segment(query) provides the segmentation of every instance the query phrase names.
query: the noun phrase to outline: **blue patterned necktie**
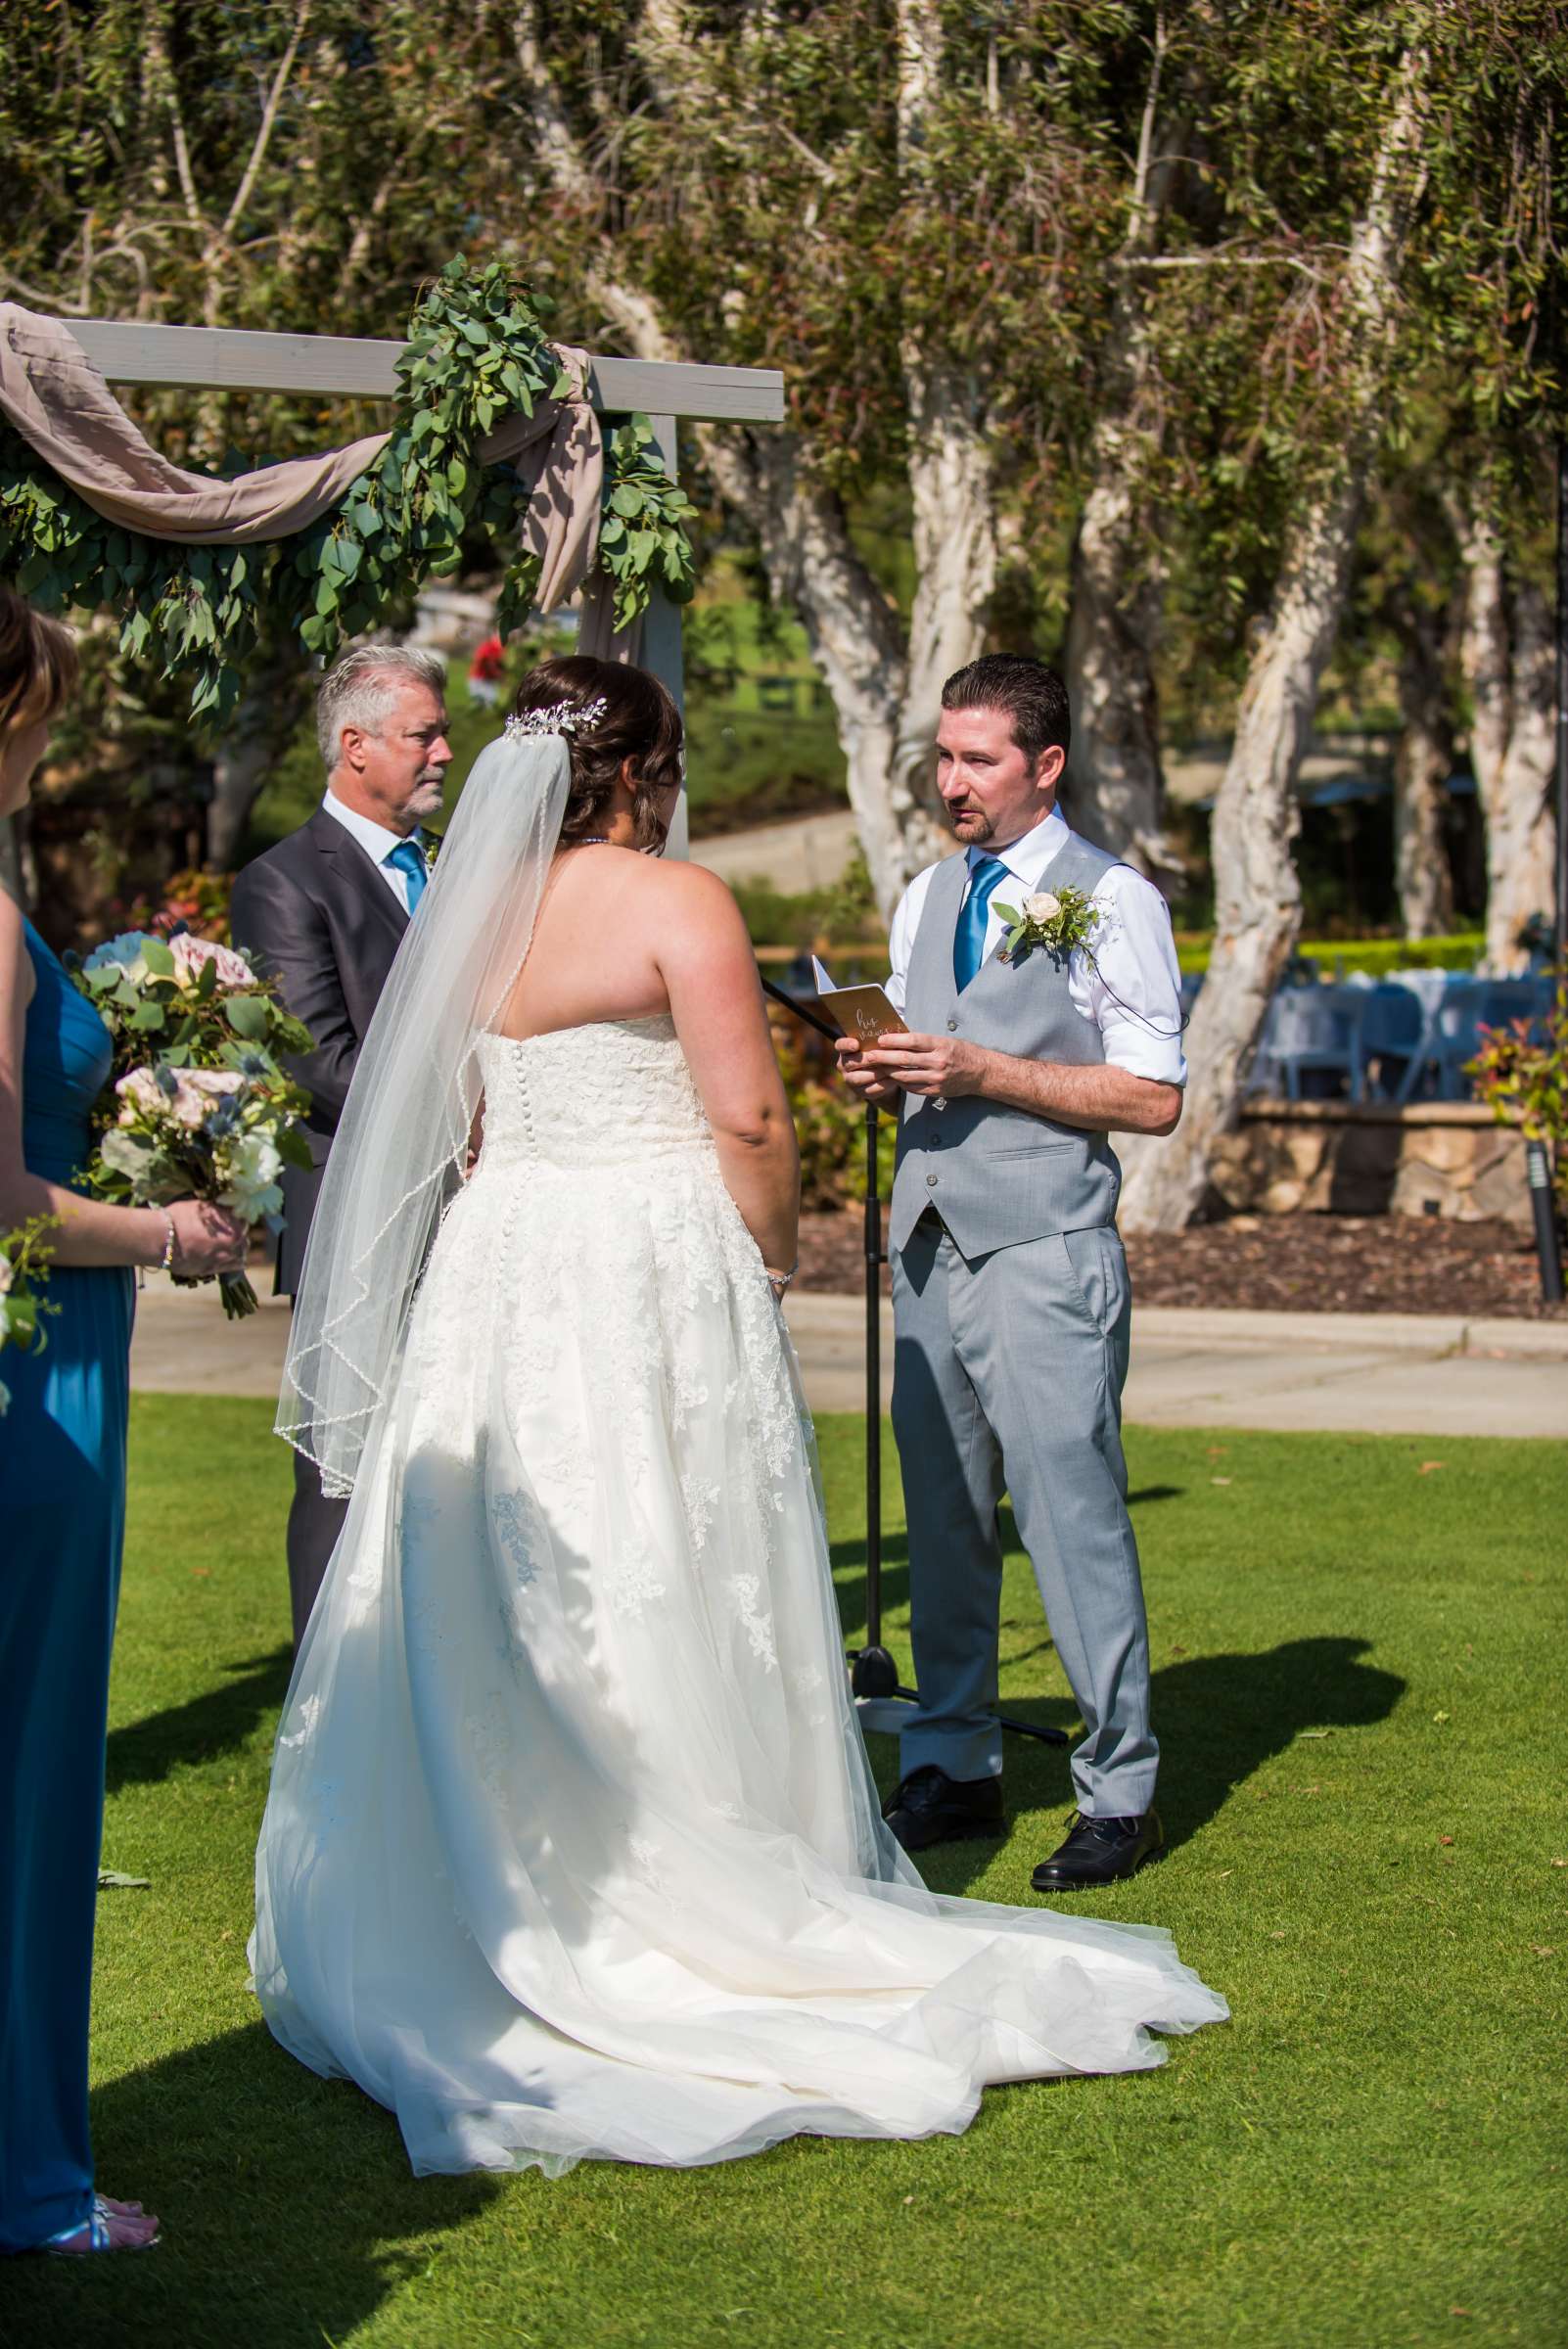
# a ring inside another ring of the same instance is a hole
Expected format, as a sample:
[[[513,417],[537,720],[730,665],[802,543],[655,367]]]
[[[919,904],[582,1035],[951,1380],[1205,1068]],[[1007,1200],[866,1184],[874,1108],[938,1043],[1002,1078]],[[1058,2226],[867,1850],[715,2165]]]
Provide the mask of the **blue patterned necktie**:
[[[407,910],[411,918],[417,909],[429,878],[423,854],[412,839],[402,842],[385,857],[384,862],[401,872],[406,878]]]
[[[991,898],[1007,869],[1000,858],[987,855],[973,867],[969,896],[959,913],[953,944],[953,967],[957,991],[963,991],[976,976],[985,959],[985,944]]]

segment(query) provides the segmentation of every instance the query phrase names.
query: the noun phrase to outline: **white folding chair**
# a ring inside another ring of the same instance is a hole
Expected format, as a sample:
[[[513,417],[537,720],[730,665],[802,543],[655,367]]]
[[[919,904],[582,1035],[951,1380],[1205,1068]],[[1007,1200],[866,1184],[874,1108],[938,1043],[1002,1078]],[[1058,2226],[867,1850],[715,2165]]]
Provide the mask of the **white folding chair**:
[[[1287,1099],[1302,1100],[1302,1079],[1308,1073],[1340,1076],[1347,1096],[1360,1099],[1360,1067],[1359,1038],[1367,990],[1348,987],[1314,985],[1281,990],[1274,998],[1269,1048],[1274,1065],[1282,1075]]]
[[[1420,997],[1412,990],[1390,980],[1364,990],[1362,1016],[1359,1032],[1355,1097],[1362,1100],[1373,1097],[1400,1102],[1407,1099],[1417,1074],[1427,1031],[1427,1019]]]

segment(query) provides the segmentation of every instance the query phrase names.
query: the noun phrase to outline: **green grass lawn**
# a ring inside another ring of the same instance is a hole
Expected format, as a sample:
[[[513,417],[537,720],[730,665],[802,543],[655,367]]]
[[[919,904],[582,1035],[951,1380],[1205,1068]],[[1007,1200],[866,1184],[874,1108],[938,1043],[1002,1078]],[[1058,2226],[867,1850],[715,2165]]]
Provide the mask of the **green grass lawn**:
[[[251,1860],[288,1656],[281,1535],[290,1472],[261,1403],[143,1397],[134,1407],[130,1539],[115,1677],[105,1864],[153,1883],[102,1897],[96,2015],[96,2135],[102,2183],[161,2210],[168,2239],[144,2260],[11,2263],[0,2282],[0,2341],[315,2349],[322,2343],[611,2349],[845,2343],[867,2349],[1016,2349],[1043,2335],[1091,2349],[1563,2342],[1563,1983],[1568,1960],[1568,1827],[1561,1810],[1565,1469],[1549,1445],[1132,1431],[1129,1451],[1149,1593],[1170,1857],[1095,1908],[1098,1914],[1161,1922],[1234,2009],[1233,2023],[1176,2043],[1159,2073],[993,2091],[967,2136],[900,2145],[797,2141],[754,2161],[689,2174],[586,2166],[563,2180],[412,2180],[392,2122],[346,2084],[322,2084],[273,2047],[246,1989]],[[1061,1753],[1015,1743],[1007,1765],[1015,1826],[1006,1844],[949,1848],[927,1870],[936,1888],[1018,1901],[1070,1802]],[[1007,1579],[1004,1689],[1017,1709],[1067,1726],[1074,1712],[1019,1556]],[[864,1605],[857,1420],[824,1421],[822,1448],[847,1631]],[[902,1651],[903,1551],[891,1455],[886,1581],[894,1648]]]

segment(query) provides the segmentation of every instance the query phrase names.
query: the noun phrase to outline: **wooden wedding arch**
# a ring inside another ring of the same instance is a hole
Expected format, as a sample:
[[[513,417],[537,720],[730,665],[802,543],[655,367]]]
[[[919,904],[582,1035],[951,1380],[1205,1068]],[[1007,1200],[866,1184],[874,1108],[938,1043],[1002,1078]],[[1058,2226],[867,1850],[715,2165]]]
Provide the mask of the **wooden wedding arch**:
[[[71,318],[69,330],[110,384],[129,387],[293,393],[322,397],[392,399],[399,389],[394,365],[404,345],[387,340]],[[593,356],[589,363],[588,388],[591,404],[601,414],[646,413],[661,462],[670,479],[678,479],[678,431],[681,423],[780,423],[784,414],[783,376],[777,371]],[[680,701],[683,682],[681,612],[656,587],[644,622],[643,660]],[[682,803],[669,852],[686,853],[685,808]]]

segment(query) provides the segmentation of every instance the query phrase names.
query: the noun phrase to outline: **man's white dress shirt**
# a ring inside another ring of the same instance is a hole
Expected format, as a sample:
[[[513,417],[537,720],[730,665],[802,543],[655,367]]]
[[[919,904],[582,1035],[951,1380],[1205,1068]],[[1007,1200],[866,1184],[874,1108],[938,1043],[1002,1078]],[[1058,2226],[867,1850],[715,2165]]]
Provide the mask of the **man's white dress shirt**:
[[[1143,1078],[1184,1086],[1187,1071],[1181,1044],[1180,979],[1169,909],[1158,889],[1128,865],[1112,866],[1091,898],[1103,911],[1092,942],[1093,960],[1081,948],[1072,952],[1068,986],[1074,1006],[1100,1029],[1107,1063]],[[984,952],[989,958],[1008,927],[997,909],[997,898],[1017,908],[1020,897],[1039,891],[1049,866],[1065,846],[1070,832],[1062,814],[1055,810],[1007,847],[972,845],[967,851],[970,872],[989,855],[998,858],[1018,884],[1016,891],[1001,881],[990,903]],[[935,865],[915,875],[894,913],[890,936],[890,977],[886,990],[894,1005],[902,1012],[910,955]]]
[[[347,806],[329,790],[324,798],[323,806],[359,844],[377,866],[385,882],[405,913],[409,913],[409,876],[386,859],[403,844],[403,837]],[[417,829],[411,839],[429,872],[429,862],[421,833]]]

